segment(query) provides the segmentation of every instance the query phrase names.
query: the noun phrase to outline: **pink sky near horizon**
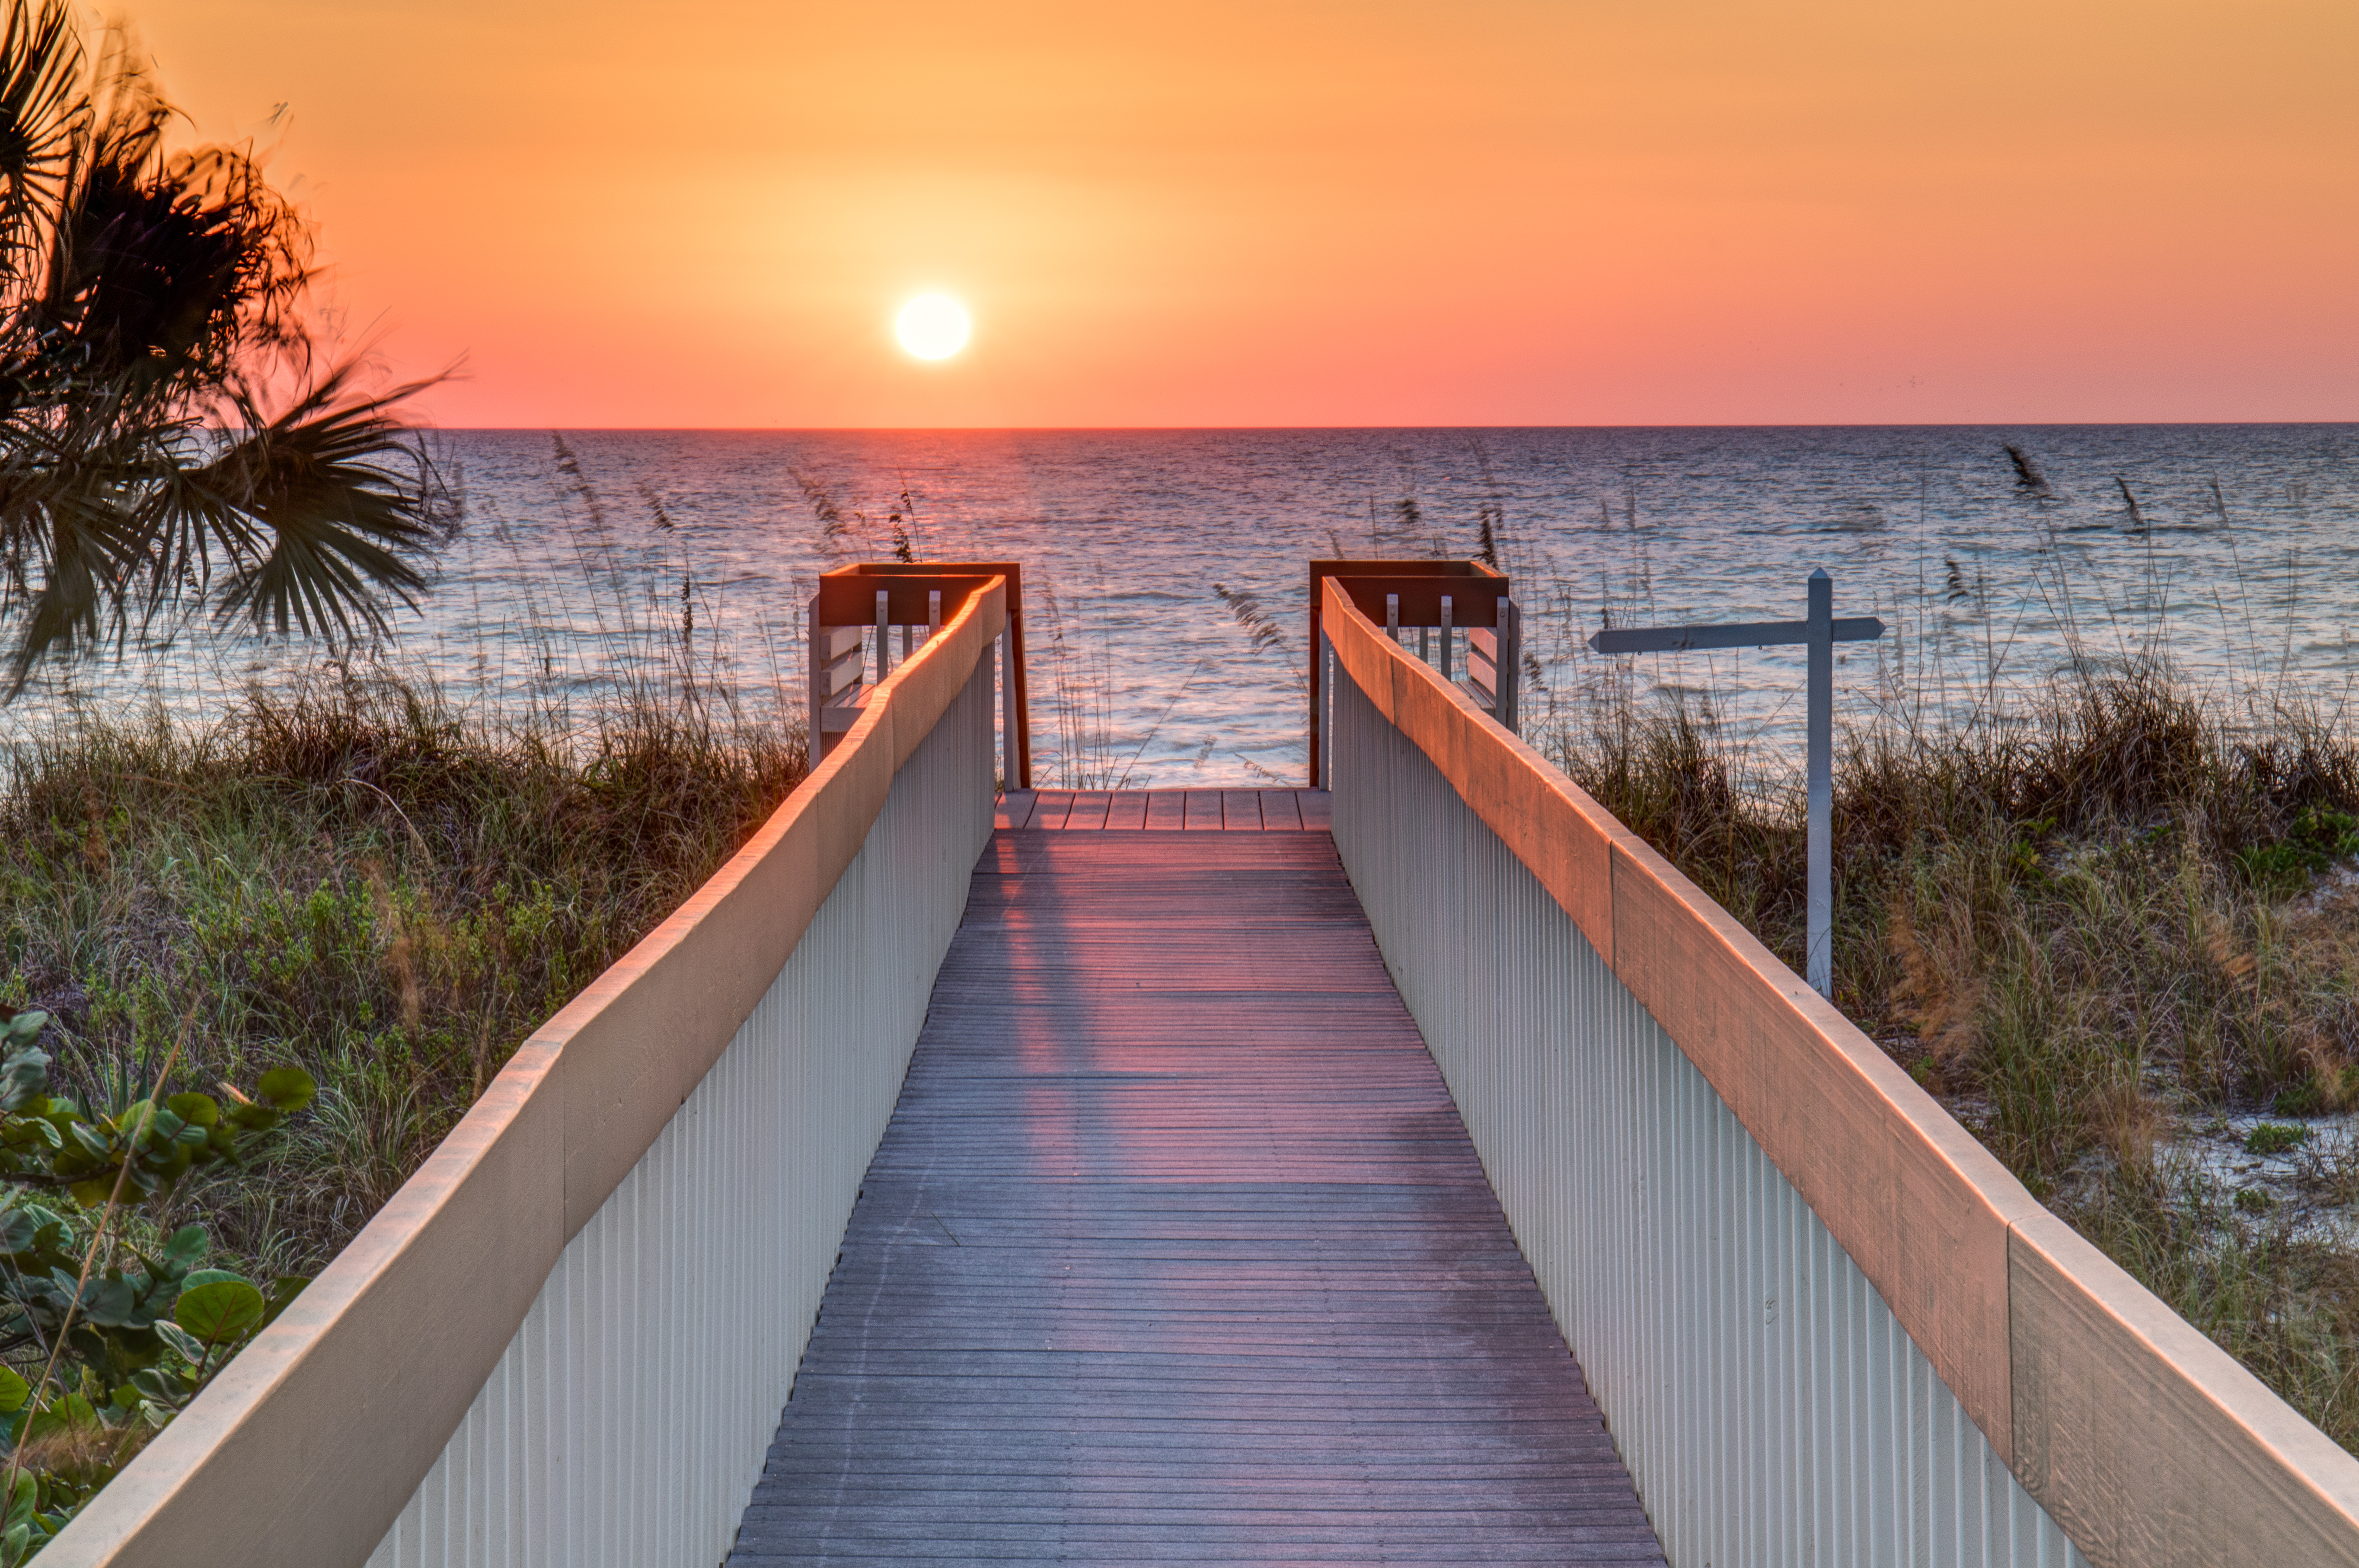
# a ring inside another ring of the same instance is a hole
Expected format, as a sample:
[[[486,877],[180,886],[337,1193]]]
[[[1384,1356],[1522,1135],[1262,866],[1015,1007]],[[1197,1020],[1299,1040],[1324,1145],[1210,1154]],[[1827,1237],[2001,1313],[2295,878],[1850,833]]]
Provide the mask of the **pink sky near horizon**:
[[[2359,419],[2358,8],[2346,4],[1773,4],[1549,0],[1115,7],[1069,4],[716,6],[694,15],[637,4],[145,0],[130,16],[198,138],[277,137],[272,170],[317,217],[341,313],[405,377],[466,363],[425,406],[443,427],[1018,427],[2063,422]],[[924,287],[961,297],[977,323],[966,352],[925,365],[891,343],[893,310]]]

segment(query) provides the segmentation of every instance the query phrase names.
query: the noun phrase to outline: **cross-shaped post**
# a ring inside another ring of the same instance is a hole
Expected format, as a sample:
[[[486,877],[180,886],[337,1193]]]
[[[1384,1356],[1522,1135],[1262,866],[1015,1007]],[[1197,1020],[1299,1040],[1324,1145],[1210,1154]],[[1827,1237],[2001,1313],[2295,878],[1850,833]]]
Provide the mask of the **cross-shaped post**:
[[[1590,647],[1603,654],[1698,650],[1802,643],[1807,649],[1806,704],[1808,895],[1806,937],[1806,976],[1811,987],[1832,999],[1832,763],[1833,643],[1880,638],[1885,625],[1875,617],[1837,620],[1832,614],[1832,579],[1823,568],[1812,570],[1807,583],[1807,619],[1798,622],[1707,624],[1601,631],[1590,639]]]

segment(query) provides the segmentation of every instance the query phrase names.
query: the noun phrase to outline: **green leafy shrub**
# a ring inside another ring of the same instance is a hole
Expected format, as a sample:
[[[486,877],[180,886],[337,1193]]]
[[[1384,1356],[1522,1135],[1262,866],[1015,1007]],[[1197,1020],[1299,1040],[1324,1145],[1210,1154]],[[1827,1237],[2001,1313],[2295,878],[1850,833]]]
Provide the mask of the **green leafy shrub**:
[[[228,1104],[199,1092],[166,1093],[162,1082],[109,1111],[49,1094],[49,1056],[37,1044],[50,1018],[41,1011],[0,1011],[0,1437],[7,1460],[0,1494],[0,1568],[26,1563],[293,1297],[306,1281],[292,1275],[259,1284],[234,1271],[204,1267],[212,1247],[204,1227],[190,1224],[158,1236],[152,1220],[192,1172],[244,1169],[317,1091],[310,1075],[293,1067],[264,1072],[250,1097],[223,1083]]]
[[[2245,1141],[2245,1150],[2253,1154],[2266,1157],[2288,1152],[2303,1145],[2309,1139],[2309,1129],[2301,1125],[2263,1122],[2256,1125],[2250,1130]]]
[[[2252,846],[2237,850],[2234,858],[2256,887],[2280,893],[2299,890],[2339,860],[2359,856],[2359,817],[2339,810],[2311,806],[2299,811],[2283,838],[2264,845]]]

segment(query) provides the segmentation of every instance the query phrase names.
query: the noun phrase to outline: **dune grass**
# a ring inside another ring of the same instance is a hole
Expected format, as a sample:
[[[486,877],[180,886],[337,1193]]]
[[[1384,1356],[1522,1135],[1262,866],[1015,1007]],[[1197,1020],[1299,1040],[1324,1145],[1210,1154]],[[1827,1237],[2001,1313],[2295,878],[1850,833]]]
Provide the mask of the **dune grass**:
[[[429,688],[382,672],[247,696],[204,727],[100,719],[61,725],[5,758],[0,801],[0,1001],[51,1012],[49,1048],[62,1088],[109,1104],[151,1080],[175,1040],[185,1042],[174,1078],[198,1088],[287,1063],[309,1069],[321,1092],[264,1176],[198,1185],[161,1224],[206,1222],[222,1249],[259,1275],[315,1272],[405,1181],[527,1033],[656,925],[745,840],[804,773],[800,735],[717,720],[697,704],[625,696],[569,729],[546,719],[495,722],[454,713]]]
[[[2346,1222],[2359,1174],[2349,1140],[2284,1134],[2279,1168],[2244,1183],[2201,1156],[2256,1112],[2296,1129],[2359,1103],[2358,741],[2335,717],[2279,702],[2234,725],[2151,656],[2064,678],[1962,734],[1875,721],[1850,735],[1835,773],[1836,1001],[2050,1206],[2345,1445],[2359,1450],[2359,1256]],[[1806,868],[1799,794],[1783,775],[1758,777],[1690,703],[1636,697],[1607,691],[1541,738],[1572,776],[1798,969],[1802,965]]]

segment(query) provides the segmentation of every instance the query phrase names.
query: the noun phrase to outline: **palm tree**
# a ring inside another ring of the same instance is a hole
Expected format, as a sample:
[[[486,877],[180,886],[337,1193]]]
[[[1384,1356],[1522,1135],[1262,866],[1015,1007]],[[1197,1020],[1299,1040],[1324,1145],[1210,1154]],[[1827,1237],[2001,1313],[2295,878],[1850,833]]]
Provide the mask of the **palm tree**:
[[[341,640],[384,626],[386,610],[424,589],[423,555],[447,535],[452,515],[436,473],[396,408],[424,384],[371,393],[352,359],[325,363],[304,308],[312,275],[310,229],[300,212],[269,186],[251,148],[217,146],[168,152],[164,135],[175,114],[120,29],[107,28],[94,52],[59,0],[0,0],[0,686],[13,697],[40,661],[115,644],[196,615]]]

